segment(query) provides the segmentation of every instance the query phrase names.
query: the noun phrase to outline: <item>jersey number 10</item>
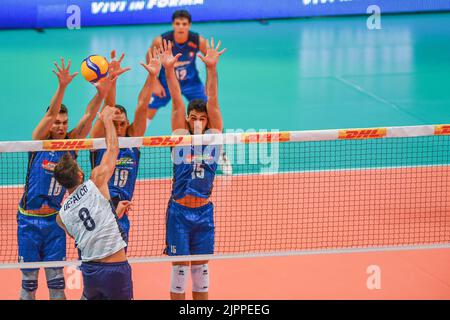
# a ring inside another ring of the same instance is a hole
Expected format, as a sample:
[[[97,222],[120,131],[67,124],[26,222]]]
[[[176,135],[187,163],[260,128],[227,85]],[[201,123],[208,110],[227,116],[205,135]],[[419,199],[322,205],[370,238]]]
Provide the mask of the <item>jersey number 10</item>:
[[[54,177],[51,178],[50,186],[48,192],[48,196],[56,196],[60,195],[60,194],[62,190],[62,186],[58,183]]]

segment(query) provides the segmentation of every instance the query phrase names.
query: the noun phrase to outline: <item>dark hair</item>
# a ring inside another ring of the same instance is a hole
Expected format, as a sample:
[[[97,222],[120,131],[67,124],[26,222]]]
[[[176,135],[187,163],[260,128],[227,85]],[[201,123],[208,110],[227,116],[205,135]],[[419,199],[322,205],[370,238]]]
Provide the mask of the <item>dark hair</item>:
[[[68,110],[66,106],[63,104],[61,104],[59,114],[68,114]],[[46,112],[49,110],[50,106],[48,106],[46,110]]]
[[[206,102],[205,100],[199,99],[195,99],[191,101],[190,101],[188,105],[187,112],[188,117],[190,113],[190,112],[194,110],[199,112],[203,112],[207,113]]]
[[[127,118],[127,112],[124,106],[117,104],[116,103],[115,108],[119,109],[121,113],[124,113]]]
[[[67,189],[76,187],[79,182],[78,170],[78,166],[76,162],[69,153],[65,153],[59,161],[55,167],[54,172],[54,177],[58,183]]]
[[[184,18],[188,19],[189,23],[193,22],[192,21],[192,18],[190,13],[186,10],[178,10],[174,12],[172,16],[172,22],[176,21],[174,20],[180,18]]]

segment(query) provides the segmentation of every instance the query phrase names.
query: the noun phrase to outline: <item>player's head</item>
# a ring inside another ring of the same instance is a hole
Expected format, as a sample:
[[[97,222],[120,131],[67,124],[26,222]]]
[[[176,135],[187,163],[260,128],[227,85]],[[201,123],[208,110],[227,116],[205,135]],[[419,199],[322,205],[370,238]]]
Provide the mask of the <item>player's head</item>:
[[[174,32],[176,35],[183,36],[187,35],[191,26],[192,19],[190,13],[186,10],[178,10],[173,13],[172,18],[172,24]]]
[[[54,172],[54,176],[57,182],[61,185],[67,189],[71,189],[76,187],[84,182],[84,173],[70,154],[66,153],[59,161],[55,167]]]
[[[208,117],[206,105],[206,101],[199,99],[195,99],[190,101],[188,105],[187,112],[187,121],[189,126],[189,130],[191,134],[197,134],[204,133],[208,126]]]
[[[127,113],[126,108],[122,106],[117,104],[115,106],[115,111],[113,121],[116,131],[118,137],[125,137],[126,135],[129,124],[129,121],[127,117]]]
[[[50,130],[49,134],[51,139],[63,139],[66,137],[68,129],[68,111],[67,107],[63,104],[61,104],[60,111],[50,129]],[[49,108],[48,106],[47,110],[47,112]]]

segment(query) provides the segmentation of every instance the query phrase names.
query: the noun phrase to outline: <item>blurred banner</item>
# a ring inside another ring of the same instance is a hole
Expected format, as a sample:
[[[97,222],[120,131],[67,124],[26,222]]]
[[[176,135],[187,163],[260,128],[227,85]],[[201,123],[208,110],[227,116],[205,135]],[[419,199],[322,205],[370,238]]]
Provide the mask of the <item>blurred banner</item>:
[[[320,16],[341,15],[367,14],[369,7],[371,12],[379,9],[372,6],[378,6],[381,13],[423,12],[428,11],[443,11],[450,10],[450,0],[107,0],[103,1],[87,0],[0,0],[0,28],[38,28],[113,25],[161,23],[170,22],[173,11],[180,9],[186,9],[190,11],[193,17],[193,21],[210,21],[243,20]]]

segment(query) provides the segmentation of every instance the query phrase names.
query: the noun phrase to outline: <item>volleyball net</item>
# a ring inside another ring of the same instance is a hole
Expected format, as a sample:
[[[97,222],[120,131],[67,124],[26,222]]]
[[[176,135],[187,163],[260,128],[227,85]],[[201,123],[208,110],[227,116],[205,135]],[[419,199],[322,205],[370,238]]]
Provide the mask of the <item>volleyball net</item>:
[[[450,125],[427,125],[404,127],[276,132],[244,132],[187,136],[163,136],[119,139],[121,148],[139,147],[140,151],[139,169],[131,209],[128,214],[131,225],[127,254],[130,262],[173,261],[280,255],[297,255],[314,253],[347,252],[420,248],[450,247]],[[232,172],[222,166],[218,167],[211,198],[214,205],[215,237],[214,255],[198,256],[167,257],[163,254],[166,244],[166,211],[171,192],[174,159],[172,151],[186,146],[189,151],[192,145],[221,145],[232,165]],[[2,224],[0,235],[0,268],[78,265],[78,255],[73,239],[67,238],[67,261],[26,264],[18,264],[17,219],[19,202],[23,194],[30,152],[78,150],[78,163],[88,178],[91,172],[90,155],[92,150],[105,148],[105,139],[0,142],[0,200]],[[127,176],[116,170],[113,177],[120,184]],[[46,174],[51,174],[55,164],[42,162]],[[130,163],[131,158],[120,158],[117,163]],[[57,192],[59,187],[55,183],[48,192]]]

